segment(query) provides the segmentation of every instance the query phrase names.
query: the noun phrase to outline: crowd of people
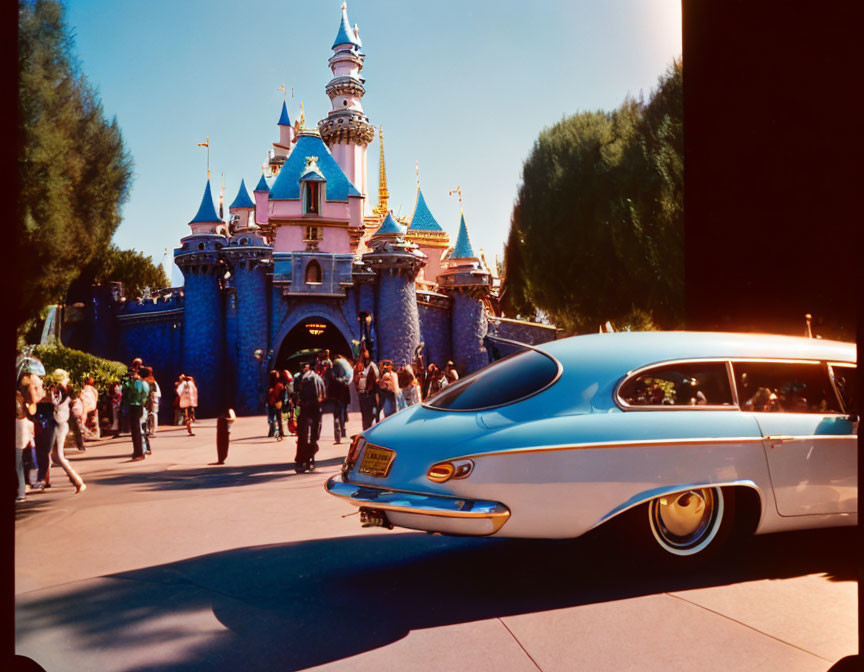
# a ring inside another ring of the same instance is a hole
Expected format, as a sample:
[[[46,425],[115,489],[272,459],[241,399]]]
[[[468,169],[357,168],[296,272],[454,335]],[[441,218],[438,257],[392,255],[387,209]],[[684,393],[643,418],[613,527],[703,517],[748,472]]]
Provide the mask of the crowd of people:
[[[269,435],[280,442],[287,435],[297,435],[297,446],[294,469],[299,473],[313,471],[325,414],[332,414],[334,443],[339,444],[347,437],[346,425],[351,397],[350,386],[354,385],[358,397],[364,430],[401,409],[420,402],[458,379],[458,374],[452,361],[448,361],[443,371],[433,363],[425,367],[420,356],[413,364],[405,364],[397,369],[391,360],[382,360],[376,364],[365,349],[355,363],[339,353],[331,361],[330,350],[322,350],[314,360],[301,363],[298,372],[292,375],[288,370],[271,370],[269,374],[266,401]]]

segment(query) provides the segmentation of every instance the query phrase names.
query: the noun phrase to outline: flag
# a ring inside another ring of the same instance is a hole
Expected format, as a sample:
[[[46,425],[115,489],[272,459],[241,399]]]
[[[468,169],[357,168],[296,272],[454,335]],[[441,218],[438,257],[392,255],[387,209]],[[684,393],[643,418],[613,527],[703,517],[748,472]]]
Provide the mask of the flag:
[[[209,147],[209,137],[208,140],[203,143],[198,143],[197,146],[202,146],[210,148]]]

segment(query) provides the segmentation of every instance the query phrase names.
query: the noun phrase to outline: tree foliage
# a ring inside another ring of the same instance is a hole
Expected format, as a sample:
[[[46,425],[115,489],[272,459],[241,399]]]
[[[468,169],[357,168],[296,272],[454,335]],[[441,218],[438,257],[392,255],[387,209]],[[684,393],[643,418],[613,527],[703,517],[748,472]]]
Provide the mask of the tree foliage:
[[[127,197],[132,175],[131,159],[125,149],[116,119],[107,122],[97,95],[80,72],[73,50],[73,41],[64,22],[63,5],[55,0],[19,0],[19,159],[20,189],[17,221],[19,249],[14,261],[16,275],[22,280],[17,297],[17,324],[34,319],[46,304],[61,300],[70,284],[95,255],[107,248],[120,220],[120,206]]]
[[[580,112],[541,132],[523,167],[523,174],[505,250],[503,309],[523,313],[531,305],[547,312],[553,321],[567,332],[590,332],[609,319],[619,327],[678,326],[683,316],[683,151],[681,61],[676,59],[663,76],[648,102],[628,98],[614,111]]]
[[[127,297],[141,297],[145,288],[157,289],[166,287],[170,284],[163,266],[155,264],[151,257],[135,250],[122,250],[112,244],[96,254],[92,261],[83,268],[79,277],[72,282],[68,293],[69,301],[88,300],[88,289],[91,284],[114,281],[122,283]]]

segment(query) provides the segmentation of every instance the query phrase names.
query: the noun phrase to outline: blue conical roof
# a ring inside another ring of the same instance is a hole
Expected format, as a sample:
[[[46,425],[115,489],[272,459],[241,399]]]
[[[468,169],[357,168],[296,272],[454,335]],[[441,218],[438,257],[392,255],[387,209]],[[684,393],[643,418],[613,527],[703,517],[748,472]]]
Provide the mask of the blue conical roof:
[[[382,224],[373,236],[376,236],[389,234],[404,235],[406,228],[395,220],[392,215],[392,213],[388,213]]]
[[[465,221],[463,212],[461,215],[460,226],[455,247],[448,258],[453,259],[472,259],[477,258],[470,241],[467,228]]]
[[[218,216],[215,209],[211,192],[210,181],[208,178],[203,197],[198,211],[194,218],[188,224],[199,223],[222,223],[222,221]]]
[[[287,106],[285,101],[283,101],[283,107],[282,105],[281,115],[277,125],[284,126],[292,126],[287,110]]]
[[[262,175],[257,185],[254,190],[256,192],[260,191],[264,191],[269,192],[270,188],[263,174]]]
[[[347,44],[351,44],[359,47],[360,45],[359,41],[350,26],[347,15],[347,7],[343,4],[341,21],[338,33],[331,48],[335,49],[338,45]]]
[[[233,202],[229,205],[229,209],[238,208],[251,208],[255,207],[254,203],[248,194],[248,192],[245,186],[245,181],[241,178],[241,184],[237,195]]]
[[[409,228],[410,231],[426,231],[443,232],[443,230],[434,217],[428,207],[423,196],[422,191],[418,190],[418,196],[416,205]]]

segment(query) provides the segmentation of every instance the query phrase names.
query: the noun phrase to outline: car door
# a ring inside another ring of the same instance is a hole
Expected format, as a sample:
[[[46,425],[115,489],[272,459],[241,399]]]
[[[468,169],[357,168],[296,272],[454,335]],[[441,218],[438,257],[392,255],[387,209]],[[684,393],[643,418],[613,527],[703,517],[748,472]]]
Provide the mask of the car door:
[[[743,411],[754,414],[761,431],[778,513],[783,516],[854,513],[857,509],[857,418],[846,414],[833,385],[828,364],[818,362],[764,361],[733,361],[739,402]]]

